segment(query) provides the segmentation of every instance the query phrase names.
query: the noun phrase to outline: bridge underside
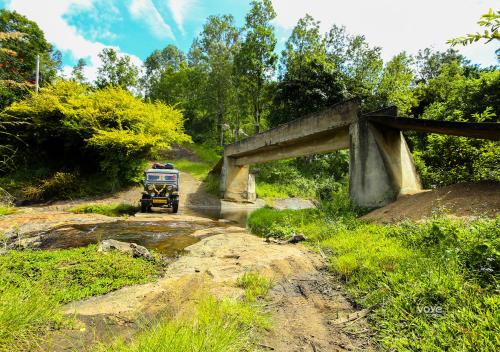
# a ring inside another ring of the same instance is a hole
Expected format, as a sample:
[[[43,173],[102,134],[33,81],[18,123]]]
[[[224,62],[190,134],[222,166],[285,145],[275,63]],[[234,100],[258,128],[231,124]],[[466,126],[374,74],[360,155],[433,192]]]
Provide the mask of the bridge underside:
[[[240,202],[255,202],[255,180],[249,172],[250,165],[254,164],[315,154],[327,153],[342,149],[350,149],[350,195],[355,204],[364,207],[377,207],[390,203],[399,195],[411,193],[421,190],[421,184],[411,154],[401,130],[412,130],[470,136],[483,138],[498,139],[500,134],[498,124],[470,124],[397,118],[396,109],[392,108],[360,117],[359,104],[355,101],[349,101],[326,110],[286,124],[225,147],[221,176],[221,193],[225,200]]]

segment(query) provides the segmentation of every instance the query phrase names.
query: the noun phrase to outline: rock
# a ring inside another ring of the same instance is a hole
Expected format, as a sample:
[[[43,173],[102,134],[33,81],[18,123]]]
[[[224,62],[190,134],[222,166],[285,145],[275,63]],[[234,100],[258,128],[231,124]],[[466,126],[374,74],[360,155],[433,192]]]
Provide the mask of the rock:
[[[294,234],[291,238],[286,241],[288,243],[294,244],[300,242],[307,240],[303,234]]]
[[[284,199],[275,199],[273,202],[272,207],[273,209],[282,210],[288,209],[292,210],[296,210],[314,208],[316,207],[314,203],[310,200],[298,198],[288,198]]]
[[[98,249],[99,252],[109,252],[115,250],[130,255],[135,258],[140,257],[144,258],[149,260],[152,259],[152,255],[150,253],[145,247],[132,243],[123,242],[112,239],[107,239],[109,240],[104,240],[100,242]]]
[[[18,249],[22,250],[27,249],[38,249],[42,246],[43,235],[38,235],[40,236],[36,236],[27,238],[17,239],[11,242],[8,247],[11,249]]]

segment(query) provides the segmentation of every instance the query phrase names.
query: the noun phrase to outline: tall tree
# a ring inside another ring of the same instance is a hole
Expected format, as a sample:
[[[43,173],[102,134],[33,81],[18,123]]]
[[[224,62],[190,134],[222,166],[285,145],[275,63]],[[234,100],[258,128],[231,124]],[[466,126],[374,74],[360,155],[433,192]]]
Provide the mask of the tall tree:
[[[411,85],[413,80],[414,75],[411,66],[413,62],[412,57],[403,52],[390,59],[385,66],[380,83],[373,98],[373,105],[369,108],[374,109],[392,105],[397,106],[399,112],[403,115],[409,115],[413,107],[418,103]]]
[[[426,49],[419,50],[415,58],[415,62],[414,63],[416,71],[416,83],[428,83],[432,79],[438,76],[443,65],[455,61],[464,62],[464,57],[459,54],[457,50],[451,48],[442,52],[433,50],[429,48],[424,48]]]
[[[76,82],[83,83],[86,81],[84,70],[87,65],[85,60],[82,58],[80,58],[75,66],[73,67],[72,72],[72,77]]]
[[[220,16],[209,16],[200,35],[198,43],[202,61],[208,69],[208,82],[206,96],[208,100],[207,110],[215,118],[220,144],[224,145],[224,131],[229,115],[233,114],[233,109],[236,105],[235,87],[233,78],[234,66],[234,58],[239,46],[239,31],[234,24],[234,18],[229,15],[224,15]]]
[[[152,54],[148,56],[144,63],[145,71],[145,76],[143,80],[143,85],[146,91],[146,96],[149,97],[156,95],[153,91],[157,86],[161,76],[165,71],[169,71],[171,73],[179,71],[186,63],[187,59],[185,54],[178,48],[174,45],[170,44],[161,50],[155,50]]]
[[[16,12],[0,9],[0,108],[5,106],[18,99],[24,96],[28,90],[32,87],[35,81],[36,59],[38,54],[40,57],[40,82],[43,84],[54,79],[61,64],[60,53],[53,49],[52,45],[45,39],[44,34],[37,24]]]
[[[326,42],[329,59],[341,72],[349,94],[350,96],[365,99],[372,96],[380,80],[383,67],[383,61],[381,57],[381,47],[370,47],[364,36],[360,35],[355,36],[349,35],[344,27],[333,25],[326,37]]]
[[[308,113],[316,111],[344,100],[345,88],[338,71],[333,63],[329,62],[324,39],[320,33],[319,24],[311,16],[307,15],[299,20],[286,44],[286,48],[282,54],[280,80],[277,86],[269,118],[270,125],[275,126]]]
[[[238,73],[242,76],[248,96],[251,101],[255,132],[260,132],[261,126],[261,119],[264,107],[265,87],[267,81],[271,78],[274,73],[278,56],[273,52],[277,42],[271,22],[276,16],[271,0],[252,0],[251,5],[251,10],[247,15],[244,29],[246,35],[236,60]]]
[[[102,62],[102,63],[97,72],[96,86],[99,88],[103,88],[107,86],[119,86],[129,90],[137,86],[138,80],[138,69],[131,61],[130,57],[127,55],[119,55],[114,48],[106,48],[98,55]]]

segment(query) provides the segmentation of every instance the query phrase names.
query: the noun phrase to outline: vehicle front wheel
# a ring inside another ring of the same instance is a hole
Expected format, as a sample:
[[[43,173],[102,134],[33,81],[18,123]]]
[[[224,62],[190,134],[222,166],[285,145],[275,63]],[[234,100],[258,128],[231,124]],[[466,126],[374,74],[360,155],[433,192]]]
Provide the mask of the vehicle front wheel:
[[[172,211],[173,213],[177,213],[178,212],[178,208],[179,204],[177,200],[176,203],[175,201],[172,205]]]
[[[141,205],[141,213],[146,213],[148,212],[148,208],[147,204],[143,203]]]

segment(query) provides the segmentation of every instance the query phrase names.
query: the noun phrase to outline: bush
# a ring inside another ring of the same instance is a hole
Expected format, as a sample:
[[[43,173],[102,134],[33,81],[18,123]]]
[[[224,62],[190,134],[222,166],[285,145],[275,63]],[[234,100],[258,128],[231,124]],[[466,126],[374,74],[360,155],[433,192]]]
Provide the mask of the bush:
[[[79,176],[71,173],[57,172],[51,177],[43,180],[37,185],[28,184],[21,190],[26,199],[34,201],[47,200],[55,197],[60,198],[68,198],[77,191],[78,187],[77,178]]]
[[[27,170],[35,169],[41,165],[52,170],[70,170],[65,173],[79,170],[83,174],[94,174],[99,171],[107,176],[115,188],[138,180],[143,170],[144,161],[158,150],[167,148],[174,143],[178,144],[190,141],[190,137],[183,133],[183,117],[180,112],[164,104],[144,102],[119,87],[110,87],[100,90],[91,90],[85,85],[81,85],[75,82],[59,80],[54,84],[41,89],[39,94],[31,96],[6,108],[0,119],[6,130],[2,137],[2,143],[18,150],[16,157],[20,165],[24,165]],[[41,185],[42,190],[30,189],[28,193],[35,197],[46,192],[50,185]]]

